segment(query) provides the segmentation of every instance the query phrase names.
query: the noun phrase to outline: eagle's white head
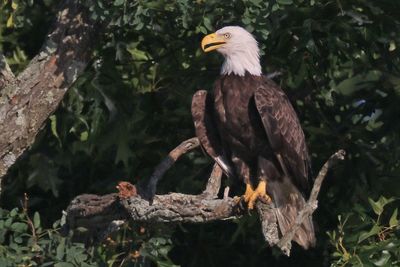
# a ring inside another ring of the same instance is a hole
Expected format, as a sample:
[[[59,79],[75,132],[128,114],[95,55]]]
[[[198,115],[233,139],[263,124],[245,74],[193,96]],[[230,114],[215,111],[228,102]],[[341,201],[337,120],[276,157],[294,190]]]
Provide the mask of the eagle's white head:
[[[246,71],[253,75],[260,76],[262,73],[259,58],[259,50],[257,42],[253,35],[241,27],[237,26],[228,26],[204,37],[201,44],[203,51],[208,52],[216,49],[219,52],[226,58],[221,70],[221,74],[233,74],[241,76],[244,76]]]

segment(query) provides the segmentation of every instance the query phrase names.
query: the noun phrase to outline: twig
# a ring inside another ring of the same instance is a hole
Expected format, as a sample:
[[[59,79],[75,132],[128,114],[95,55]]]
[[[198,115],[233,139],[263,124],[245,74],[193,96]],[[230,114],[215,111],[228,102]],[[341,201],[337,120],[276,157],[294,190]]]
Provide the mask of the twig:
[[[270,73],[266,74],[267,78],[272,79],[273,79],[282,75],[282,72],[278,71],[277,71]]]
[[[37,237],[35,228],[34,224],[29,216],[28,211],[28,204],[29,198],[27,193],[24,193],[24,200],[22,201],[21,202],[23,212],[27,220],[27,222],[31,231],[34,244],[38,243],[37,242]]]
[[[314,183],[309,199],[302,210],[299,213],[296,219],[295,223],[292,227],[280,240],[277,245],[282,251],[282,252],[288,256],[290,255],[291,246],[291,242],[295,234],[302,224],[307,217],[311,216],[318,206],[317,198],[323,181],[329,169],[339,160],[344,160],[345,152],[344,150],[339,150],[329,158],[327,162],[323,166],[320,171]]]

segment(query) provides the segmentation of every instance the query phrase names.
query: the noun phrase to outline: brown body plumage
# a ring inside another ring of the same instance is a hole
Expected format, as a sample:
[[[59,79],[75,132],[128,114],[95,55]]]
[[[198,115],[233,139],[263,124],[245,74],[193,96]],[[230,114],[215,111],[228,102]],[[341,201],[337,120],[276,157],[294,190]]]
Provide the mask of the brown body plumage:
[[[222,168],[228,176],[242,178],[246,184],[255,184],[259,181],[267,181],[267,191],[276,207],[275,212],[282,235],[286,232],[294,222],[298,213],[305,204],[303,193],[308,190],[308,179],[310,163],[303,133],[297,116],[294,110],[283,91],[272,81],[263,76],[258,76],[245,73],[244,77],[233,74],[223,75],[216,81],[213,94],[209,94],[205,91],[199,91],[194,95],[192,103],[192,113],[197,135],[203,148]],[[313,225],[311,219],[306,220],[296,234],[294,240],[306,249],[315,242]]]

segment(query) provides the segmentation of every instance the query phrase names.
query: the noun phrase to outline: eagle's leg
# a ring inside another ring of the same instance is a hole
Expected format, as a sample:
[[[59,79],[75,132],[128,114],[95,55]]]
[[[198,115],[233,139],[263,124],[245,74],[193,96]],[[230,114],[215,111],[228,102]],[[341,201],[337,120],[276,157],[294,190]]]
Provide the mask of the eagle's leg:
[[[250,179],[250,169],[248,165],[241,159],[235,156],[232,156],[232,161],[234,164],[236,171],[243,180],[246,185],[246,189],[244,195],[241,197],[237,197],[238,202],[243,199],[247,204],[254,192]]]
[[[267,177],[271,177],[277,174],[275,174],[276,170],[272,163],[268,160],[264,158],[260,157],[258,159],[258,169],[257,174],[258,178],[260,181],[256,189],[255,189],[248,202],[248,209],[250,210],[254,208],[255,203],[259,198],[264,200],[269,203],[272,199],[271,198],[267,193]]]

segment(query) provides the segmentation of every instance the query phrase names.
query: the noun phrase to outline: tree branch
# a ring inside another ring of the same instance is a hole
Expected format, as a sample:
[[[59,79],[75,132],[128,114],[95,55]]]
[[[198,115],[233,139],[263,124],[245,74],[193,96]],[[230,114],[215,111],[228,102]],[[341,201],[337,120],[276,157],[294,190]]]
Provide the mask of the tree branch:
[[[302,210],[299,213],[296,219],[295,223],[292,227],[281,239],[276,245],[282,250],[282,252],[288,256],[290,255],[291,246],[291,242],[295,234],[302,224],[305,219],[313,214],[313,212],[317,209],[318,205],[317,198],[323,181],[329,169],[339,160],[344,160],[345,154],[345,150],[339,150],[329,158],[327,162],[323,166],[314,182],[314,183],[309,199]]]
[[[75,198],[67,208],[66,217],[66,228],[71,229],[82,227],[88,229],[85,239],[100,241],[118,228],[126,221],[155,223],[187,222],[196,223],[204,223],[217,220],[227,220],[239,217],[245,214],[235,198],[228,197],[226,192],[223,199],[218,199],[217,195],[220,190],[222,171],[217,164],[215,164],[205,189],[201,195],[192,195],[177,193],[172,193],[165,195],[155,195],[152,203],[137,195],[135,187],[130,185],[124,189],[119,186],[120,193],[102,196],[92,195],[82,195]],[[274,206],[258,201],[256,205],[260,220],[263,235],[270,246],[277,245],[286,255],[290,255],[291,244],[294,234],[307,216],[311,216],[317,206],[317,196],[324,178],[332,165],[338,160],[344,158],[344,151],[340,150],[332,156],[324,165],[315,181],[310,198],[305,207],[299,214],[292,229],[280,239],[277,222],[273,210]],[[192,139],[183,142],[169,154],[169,156],[158,165],[152,176],[160,178],[172,165],[170,156],[174,154],[174,161],[191,149],[198,146],[198,140]]]
[[[34,141],[37,134],[51,113],[55,111],[68,89],[85,69],[91,57],[96,38],[99,32],[100,25],[90,19],[89,12],[79,1],[65,0],[62,4],[56,20],[39,54],[33,58],[25,70],[14,79],[5,62],[4,57],[0,57],[0,84],[1,91],[0,98],[0,125],[2,125],[0,132],[0,180],[17,159]]]

